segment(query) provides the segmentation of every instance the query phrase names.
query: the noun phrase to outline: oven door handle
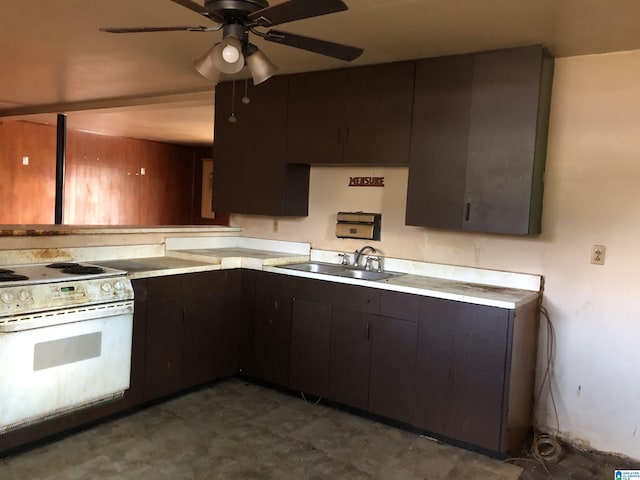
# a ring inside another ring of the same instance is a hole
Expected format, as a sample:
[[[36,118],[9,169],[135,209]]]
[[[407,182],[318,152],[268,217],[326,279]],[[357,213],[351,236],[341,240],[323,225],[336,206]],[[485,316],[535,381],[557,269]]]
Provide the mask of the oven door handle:
[[[58,310],[38,312],[10,317],[4,318],[0,318],[0,334],[14,333],[21,331],[64,324],[71,323],[126,314],[133,314],[134,308],[134,301],[125,301],[104,304],[90,305],[85,305],[75,308],[67,308]]]

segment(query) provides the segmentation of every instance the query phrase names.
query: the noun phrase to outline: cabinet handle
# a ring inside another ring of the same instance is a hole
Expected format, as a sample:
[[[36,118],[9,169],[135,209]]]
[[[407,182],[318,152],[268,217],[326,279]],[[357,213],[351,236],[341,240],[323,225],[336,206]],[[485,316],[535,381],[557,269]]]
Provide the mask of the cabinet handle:
[[[366,323],[365,335],[366,333],[366,339],[369,340],[370,338],[370,323],[368,320]]]
[[[339,128],[337,130],[337,144],[341,144],[342,142],[342,130],[343,129]]]
[[[470,211],[471,205],[470,203],[466,203],[465,212],[465,221],[469,221],[470,215]]]

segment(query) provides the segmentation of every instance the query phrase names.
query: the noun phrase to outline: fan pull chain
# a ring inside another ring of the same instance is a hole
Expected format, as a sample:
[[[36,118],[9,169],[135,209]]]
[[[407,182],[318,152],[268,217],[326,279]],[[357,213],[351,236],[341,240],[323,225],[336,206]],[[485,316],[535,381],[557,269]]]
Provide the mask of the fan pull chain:
[[[245,79],[245,91],[244,96],[241,100],[243,104],[249,104],[251,100],[250,99],[248,96],[248,79]]]
[[[229,118],[228,117],[229,122],[233,123],[237,123],[237,118],[235,114],[235,80],[233,80],[232,83],[232,89],[231,108],[231,112],[232,112]]]

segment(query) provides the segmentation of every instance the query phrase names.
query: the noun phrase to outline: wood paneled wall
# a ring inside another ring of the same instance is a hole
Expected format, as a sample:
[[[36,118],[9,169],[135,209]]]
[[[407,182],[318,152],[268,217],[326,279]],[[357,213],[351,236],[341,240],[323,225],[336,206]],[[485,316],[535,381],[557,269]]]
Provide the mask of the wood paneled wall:
[[[22,122],[5,122],[0,125],[0,224],[54,224],[55,184],[56,127]],[[28,157],[28,165],[22,165],[24,156]]]
[[[128,138],[107,136],[68,129],[65,175],[64,223],[82,225],[179,225],[209,223],[225,224],[229,221],[227,215],[218,215],[215,221],[200,218],[200,196],[201,158],[210,156],[207,149],[182,146]],[[0,123],[0,224],[52,224],[54,219],[56,127],[26,122],[8,122]],[[29,166],[22,165],[22,156],[29,156]]]

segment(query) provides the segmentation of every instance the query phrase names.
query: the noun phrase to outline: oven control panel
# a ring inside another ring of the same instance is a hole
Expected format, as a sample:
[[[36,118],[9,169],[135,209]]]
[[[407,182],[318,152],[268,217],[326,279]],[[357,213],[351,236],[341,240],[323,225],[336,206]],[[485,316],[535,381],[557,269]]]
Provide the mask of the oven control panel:
[[[51,283],[43,283],[6,287],[0,288],[0,318],[9,316],[57,309],[81,307],[81,306],[129,300],[134,299],[134,293],[130,280],[125,276],[114,276],[72,281]]]

